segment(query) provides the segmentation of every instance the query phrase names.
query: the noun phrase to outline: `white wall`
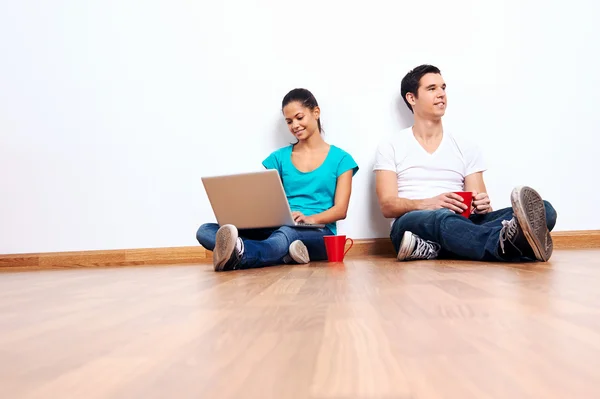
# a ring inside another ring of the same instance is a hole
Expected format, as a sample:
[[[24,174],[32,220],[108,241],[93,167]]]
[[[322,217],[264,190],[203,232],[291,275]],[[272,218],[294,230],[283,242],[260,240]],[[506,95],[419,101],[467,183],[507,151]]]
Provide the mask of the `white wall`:
[[[223,1],[59,0],[48,2],[25,0],[16,2],[3,1],[0,7],[0,253],[60,251],[196,245],[195,230],[201,222],[215,221],[200,181],[202,175],[258,170],[263,157],[291,140],[280,115],[280,101],[287,91],[298,86],[312,90],[321,104],[326,140],[348,150],[359,163],[348,219],[340,223],[340,232],[358,238],[387,236],[387,225],[376,206],[371,168],[378,140],[413,123],[399,96],[400,80],[409,69],[424,62],[439,65],[448,84],[449,105],[445,127],[476,139],[484,150],[489,167],[485,175],[494,207],[508,206],[511,187],[520,184],[532,185],[559,210],[558,230],[599,229],[597,173],[599,169],[600,100],[598,3],[591,0],[557,1],[374,1],[306,0],[297,3],[274,0],[227,0]]]

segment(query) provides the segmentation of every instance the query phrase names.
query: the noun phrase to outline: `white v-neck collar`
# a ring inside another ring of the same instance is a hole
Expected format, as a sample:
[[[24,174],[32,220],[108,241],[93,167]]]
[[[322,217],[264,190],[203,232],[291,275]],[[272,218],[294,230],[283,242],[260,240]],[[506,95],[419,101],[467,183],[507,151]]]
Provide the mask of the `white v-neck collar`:
[[[416,144],[425,155],[432,157],[439,153],[440,149],[445,141],[446,139],[446,133],[442,131],[442,137],[438,146],[434,151],[434,152],[430,153],[423,147],[416,137],[412,128],[411,126],[410,131],[410,133],[412,137],[413,142]]]

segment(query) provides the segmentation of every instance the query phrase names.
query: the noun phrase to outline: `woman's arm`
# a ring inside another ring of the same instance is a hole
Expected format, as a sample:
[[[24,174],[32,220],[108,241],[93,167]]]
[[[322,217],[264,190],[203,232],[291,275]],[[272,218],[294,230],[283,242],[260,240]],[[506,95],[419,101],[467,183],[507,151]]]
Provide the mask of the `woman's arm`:
[[[305,216],[298,212],[293,212],[293,214],[295,221],[299,222],[315,224],[329,224],[346,218],[348,208],[350,199],[352,184],[353,170],[351,169],[341,174],[337,179],[337,183],[334,200],[334,205],[329,209],[321,213],[309,216]]]

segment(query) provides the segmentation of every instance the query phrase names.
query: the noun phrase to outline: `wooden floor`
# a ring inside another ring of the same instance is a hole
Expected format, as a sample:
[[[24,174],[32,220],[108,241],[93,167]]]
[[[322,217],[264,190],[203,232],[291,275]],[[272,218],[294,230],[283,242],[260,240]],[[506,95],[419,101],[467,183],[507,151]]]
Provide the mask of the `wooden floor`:
[[[215,274],[209,265],[109,268],[0,273],[0,389],[2,398],[391,398],[600,398],[600,250],[557,250],[550,263],[514,265],[435,261],[400,263],[380,258],[350,259],[344,264],[277,267]]]

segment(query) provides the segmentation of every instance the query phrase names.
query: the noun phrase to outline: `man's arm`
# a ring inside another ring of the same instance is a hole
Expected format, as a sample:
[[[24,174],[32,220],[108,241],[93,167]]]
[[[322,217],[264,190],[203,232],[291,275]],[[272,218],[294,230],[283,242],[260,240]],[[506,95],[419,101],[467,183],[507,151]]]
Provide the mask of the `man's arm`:
[[[378,170],[376,173],[376,191],[380,207],[384,217],[389,218],[397,218],[410,211],[420,209],[419,206],[420,200],[412,200],[398,197],[398,186],[396,173],[392,171],[382,170]]]
[[[483,176],[483,172],[477,172],[469,175],[465,177],[464,186],[464,191],[467,191],[481,193],[486,193],[487,191],[484,181]]]
[[[396,173],[391,171],[379,170],[376,173],[376,190],[380,208],[385,218],[397,218],[408,212],[416,210],[432,210],[446,208],[461,214],[468,207],[463,201],[462,197],[454,193],[445,193],[431,198],[414,200],[398,197],[398,186]]]
[[[484,181],[483,176],[483,172],[477,172],[469,175],[465,177],[464,191],[474,192],[474,200],[473,205],[476,209],[476,213],[484,213],[491,212],[492,208],[490,204],[490,201]]]

